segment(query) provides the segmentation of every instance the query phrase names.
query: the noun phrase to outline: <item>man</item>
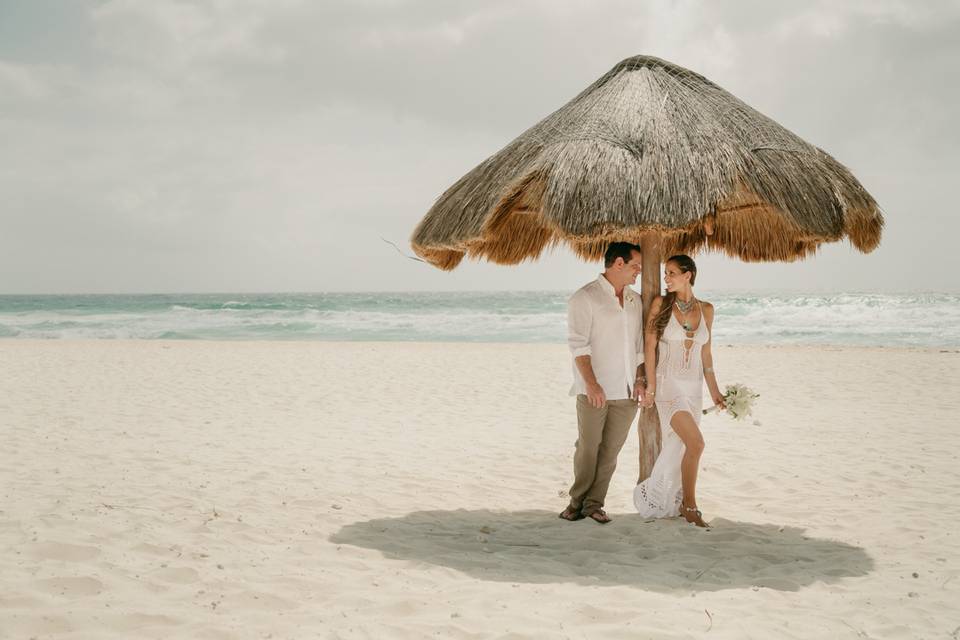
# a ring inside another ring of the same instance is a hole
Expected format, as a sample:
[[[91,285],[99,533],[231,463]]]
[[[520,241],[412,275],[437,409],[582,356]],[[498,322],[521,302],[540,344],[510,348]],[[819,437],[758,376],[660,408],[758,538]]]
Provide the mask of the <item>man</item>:
[[[571,296],[568,303],[568,343],[574,359],[574,383],[570,393],[576,397],[579,434],[574,455],[574,482],[569,491],[570,503],[559,517],[572,521],[588,517],[602,524],[610,522],[603,505],[619,452],[627,437],[645,387],[643,383],[642,303],[640,296],[629,287],[641,272],[641,247],[625,242],[616,242],[609,245],[604,258],[605,270],[596,280],[584,286]]]

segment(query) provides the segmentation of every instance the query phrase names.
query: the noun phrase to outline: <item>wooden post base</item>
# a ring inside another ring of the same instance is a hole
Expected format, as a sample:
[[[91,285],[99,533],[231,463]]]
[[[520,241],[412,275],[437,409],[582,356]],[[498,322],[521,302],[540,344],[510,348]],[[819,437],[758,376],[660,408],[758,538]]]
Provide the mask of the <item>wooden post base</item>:
[[[638,430],[639,440],[639,474],[637,484],[641,483],[649,477],[662,446],[658,411],[656,405],[649,408],[642,408],[639,412]]]

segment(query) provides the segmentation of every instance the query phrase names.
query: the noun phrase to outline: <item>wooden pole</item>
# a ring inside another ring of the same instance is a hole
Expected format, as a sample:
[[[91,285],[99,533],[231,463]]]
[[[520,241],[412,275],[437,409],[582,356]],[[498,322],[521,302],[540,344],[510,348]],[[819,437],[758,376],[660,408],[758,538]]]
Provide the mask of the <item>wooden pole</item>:
[[[644,235],[641,240],[642,259],[641,294],[643,310],[643,322],[645,328],[652,302],[656,296],[660,295],[661,267],[661,251],[659,234],[652,232]],[[641,409],[638,423],[639,447],[639,471],[638,484],[648,478],[661,448],[661,435],[657,408],[654,406],[648,409]]]

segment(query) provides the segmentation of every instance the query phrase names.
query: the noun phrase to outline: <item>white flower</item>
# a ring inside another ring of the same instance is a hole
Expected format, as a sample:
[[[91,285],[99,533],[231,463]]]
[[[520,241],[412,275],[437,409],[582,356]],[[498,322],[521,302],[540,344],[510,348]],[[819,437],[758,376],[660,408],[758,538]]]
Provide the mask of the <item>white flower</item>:
[[[739,384],[727,385],[724,397],[724,401],[726,405],[726,412],[736,420],[742,420],[748,417],[752,414],[752,408],[755,400],[760,396],[744,385]]]
[[[727,415],[728,414],[736,420],[742,420],[748,417],[752,414],[752,407],[759,395],[744,385],[739,384],[728,385],[723,397]],[[719,409],[719,404],[702,411],[704,415]],[[753,424],[760,424],[756,420]]]

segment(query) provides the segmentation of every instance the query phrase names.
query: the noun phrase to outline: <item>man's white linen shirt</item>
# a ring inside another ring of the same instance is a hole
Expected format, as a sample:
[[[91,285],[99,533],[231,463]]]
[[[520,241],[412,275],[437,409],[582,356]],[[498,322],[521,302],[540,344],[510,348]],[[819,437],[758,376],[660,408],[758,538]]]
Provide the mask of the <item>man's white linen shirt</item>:
[[[623,307],[621,307],[612,284],[601,274],[598,278],[575,292],[568,301],[568,344],[574,359],[579,356],[589,355],[596,379],[608,400],[626,399],[631,397],[638,367],[643,363],[642,301],[639,295],[626,285],[623,291]],[[586,382],[573,362],[574,383],[569,395],[587,394]]]

